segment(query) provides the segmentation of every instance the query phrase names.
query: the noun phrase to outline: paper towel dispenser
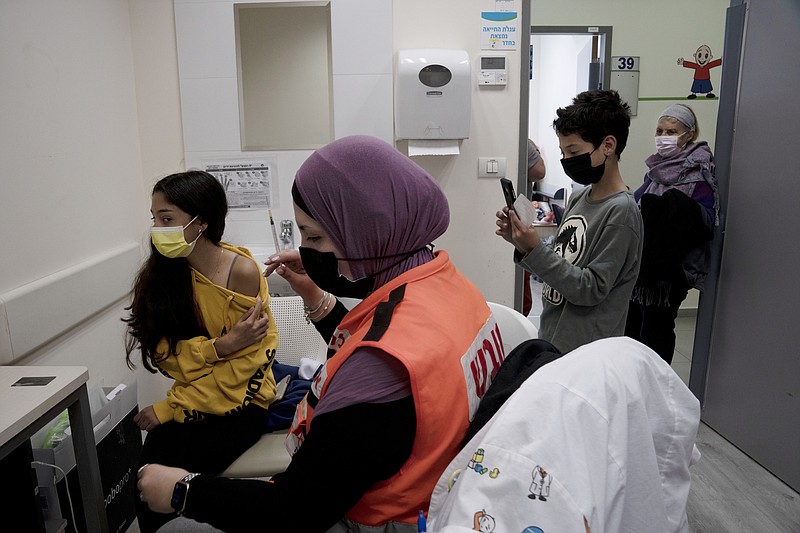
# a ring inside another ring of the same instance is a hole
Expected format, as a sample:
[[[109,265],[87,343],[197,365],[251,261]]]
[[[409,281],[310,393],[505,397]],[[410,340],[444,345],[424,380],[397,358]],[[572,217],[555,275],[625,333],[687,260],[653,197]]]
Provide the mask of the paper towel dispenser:
[[[471,106],[471,68],[467,52],[462,50],[438,49],[410,49],[398,51],[395,87],[395,131],[397,139],[464,139],[469,137]]]

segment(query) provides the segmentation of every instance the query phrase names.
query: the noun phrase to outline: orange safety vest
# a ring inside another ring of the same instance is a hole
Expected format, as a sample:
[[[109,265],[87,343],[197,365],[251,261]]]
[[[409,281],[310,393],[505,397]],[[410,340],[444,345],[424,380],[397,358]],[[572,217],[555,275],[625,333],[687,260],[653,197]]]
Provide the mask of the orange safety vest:
[[[410,456],[396,475],[371,487],[344,518],[369,526],[381,526],[390,521],[416,524],[419,510],[428,510],[431,493],[439,476],[457,453],[480,400],[505,357],[499,329],[483,297],[476,287],[457,271],[445,252],[438,252],[434,260],[408,271],[378,289],[347,314],[332,337],[329,348],[335,351],[315,377],[310,391],[298,407],[287,440],[287,448],[292,455],[300,446],[311,426],[313,407],[325,394],[331,378],[352,353],[360,347],[375,347],[396,358],[404,364],[408,372],[416,411],[416,435]]]

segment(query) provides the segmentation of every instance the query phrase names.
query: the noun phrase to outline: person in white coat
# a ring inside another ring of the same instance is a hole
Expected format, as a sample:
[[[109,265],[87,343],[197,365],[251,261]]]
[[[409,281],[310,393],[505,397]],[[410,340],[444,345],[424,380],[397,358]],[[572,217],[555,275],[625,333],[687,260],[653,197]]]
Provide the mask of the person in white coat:
[[[627,337],[612,337],[591,342],[538,369],[531,375],[451,462],[435,487],[429,511],[428,531],[457,532],[473,531],[476,512],[492,516],[495,531],[515,532],[530,531],[564,531],[602,533],[625,531],[648,531],[664,533],[688,533],[686,510],[690,481],[689,467],[700,457],[694,444],[700,416],[699,402],[671,368],[654,351]],[[477,449],[481,449],[481,470],[467,467]]]

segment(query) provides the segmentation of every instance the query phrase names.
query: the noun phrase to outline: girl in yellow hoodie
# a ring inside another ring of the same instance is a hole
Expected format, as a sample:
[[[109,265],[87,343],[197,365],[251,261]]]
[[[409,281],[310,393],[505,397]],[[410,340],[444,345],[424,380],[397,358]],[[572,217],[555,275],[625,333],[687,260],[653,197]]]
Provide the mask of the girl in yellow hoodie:
[[[151,254],[139,272],[133,288],[127,336],[127,363],[132,366],[131,354],[138,348],[145,368],[152,372],[158,371],[175,380],[166,398],[141,410],[134,418],[141,430],[148,431],[140,464],[159,463],[210,474],[219,474],[267,430],[267,410],[275,395],[275,381],[271,369],[279,337],[270,313],[266,280],[248,250],[221,242],[227,211],[226,191],[214,177],[204,171],[189,171],[168,176],[156,183],[152,196]],[[142,533],[153,531],[175,516],[153,513],[137,501],[138,522]]]

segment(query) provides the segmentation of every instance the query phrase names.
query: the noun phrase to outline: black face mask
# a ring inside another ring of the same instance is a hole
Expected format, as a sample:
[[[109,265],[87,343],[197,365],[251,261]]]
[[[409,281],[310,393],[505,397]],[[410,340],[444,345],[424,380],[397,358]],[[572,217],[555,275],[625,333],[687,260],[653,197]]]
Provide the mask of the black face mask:
[[[563,158],[560,160],[565,173],[575,182],[582,185],[589,185],[597,183],[603,176],[605,169],[605,161],[597,167],[591,166],[591,155],[596,149],[591,152],[568,158]]]
[[[376,275],[386,271],[401,263],[409,257],[424,249],[422,248],[408,252],[380,257],[363,258],[355,259],[337,258],[333,252],[323,252],[300,246],[299,251],[304,269],[313,282],[323,290],[330,292],[336,296],[363,299],[374,290]],[[384,259],[391,257],[401,257],[398,261],[360,280],[351,281],[338,273],[338,261],[342,260],[357,261]],[[430,249],[433,250],[433,245],[429,245]]]
[[[375,277],[371,276],[355,281],[351,281],[338,273],[338,260],[333,252],[320,252],[314,249],[305,247],[298,247],[303,267],[310,278],[320,289],[330,292],[336,296],[363,299],[374,289]]]

